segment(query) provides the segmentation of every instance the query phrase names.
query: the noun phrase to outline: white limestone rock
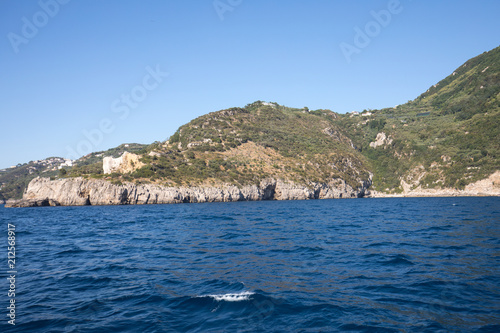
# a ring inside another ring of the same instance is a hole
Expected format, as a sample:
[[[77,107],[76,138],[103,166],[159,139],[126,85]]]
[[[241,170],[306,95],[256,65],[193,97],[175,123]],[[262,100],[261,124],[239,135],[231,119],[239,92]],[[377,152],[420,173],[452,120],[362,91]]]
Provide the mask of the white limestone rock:
[[[30,182],[22,200],[11,202],[8,207],[50,206],[60,205],[65,206],[98,205],[149,204],[219,202],[250,201],[263,200],[298,200],[328,198],[346,198],[363,196],[369,184],[365,183],[354,189],[341,180],[333,181],[327,184],[319,183],[312,183],[308,185],[302,185],[275,179],[265,179],[258,184],[239,187],[232,185],[223,185],[208,187],[169,187],[152,184],[143,184],[125,183],[121,185],[115,185],[105,180],[77,178],[68,178],[53,180],[37,177]]]
[[[129,173],[144,166],[144,163],[140,162],[140,156],[129,152],[124,152],[123,155],[117,158],[109,157],[103,157],[103,170],[104,174],[110,174],[114,172],[121,173]]]

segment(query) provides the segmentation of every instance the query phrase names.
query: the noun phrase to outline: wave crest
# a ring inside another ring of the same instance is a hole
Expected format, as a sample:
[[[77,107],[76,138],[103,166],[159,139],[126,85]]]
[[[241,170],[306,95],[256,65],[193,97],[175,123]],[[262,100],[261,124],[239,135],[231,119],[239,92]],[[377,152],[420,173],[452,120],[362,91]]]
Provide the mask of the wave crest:
[[[217,301],[223,301],[232,302],[245,301],[250,299],[250,296],[254,295],[254,292],[246,291],[238,293],[217,294],[211,295],[207,295],[207,297],[211,297]]]

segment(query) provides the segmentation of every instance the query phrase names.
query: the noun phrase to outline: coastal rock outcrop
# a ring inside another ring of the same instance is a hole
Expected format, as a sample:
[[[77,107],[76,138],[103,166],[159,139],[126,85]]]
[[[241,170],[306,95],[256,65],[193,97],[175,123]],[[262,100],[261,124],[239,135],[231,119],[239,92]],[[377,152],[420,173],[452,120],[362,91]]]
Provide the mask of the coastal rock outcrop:
[[[152,184],[143,184],[125,183],[121,185],[117,185],[105,180],[77,178],[67,178],[55,180],[37,177],[30,182],[21,200],[8,201],[5,207],[68,206],[97,205],[157,204],[180,203],[223,202],[269,200],[296,200],[338,198],[351,198],[362,197],[366,194],[369,182],[362,183],[358,188],[353,188],[342,180],[338,179],[326,184],[322,183],[311,183],[306,186],[284,181],[279,179],[265,179],[258,184],[239,187],[232,185],[224,185],[208,187],[201,186],[195,187],[169,187]]]
[[[380,146],[386,145],[390,145],[393,141],[393,139],[389,137],[388,138],[384,132],[379,132],[381,133],[378,133],[376,138],[374,142],[370,142],[369,146],[373,148],[376,148]]]
[[[117,158],[110,157],[103,157],[103,170],[104,174],[110,174],[114,172],[121,173],[128,173],[133,171],[145,165],[140,160],[140,156],[129,152],[124,152],[123,155]]]
[[[427,197],[450,196],[500,196],[500,170],[497,170],[487,178],[468,185],[462,190],[449,188],[434,188],[430,189],[419,186],[417,188],[413,189],[407,184],[402,181],[403,192],[395,194],[388,194],[376,191],[371,191],[370,196],[373,197]]]

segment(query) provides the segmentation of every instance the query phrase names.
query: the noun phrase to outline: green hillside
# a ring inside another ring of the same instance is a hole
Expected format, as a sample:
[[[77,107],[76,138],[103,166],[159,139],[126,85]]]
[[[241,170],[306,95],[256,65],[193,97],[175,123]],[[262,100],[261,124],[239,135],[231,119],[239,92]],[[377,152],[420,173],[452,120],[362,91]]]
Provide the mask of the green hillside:
[[[127,175],[117,174],[108,175],[87,173],[90,177],[111,179],[115,182],[129,181],[158,183],[166,185],[198,185],[225,184],[244,185],[253,184],[270,177],[306,184],[313,182],[327,182],[334,179],[342,179],[355,188],[370,178],[365,158],[351,144],[351,140],[342,134],[336,123],[338,115],[328,110],[293,109],[273,103],[266,103],[258,101],[241,108],[233,108],[204,115],[179,128],[167,142],[153,144],[143,151],[141,161],[147,165]],[[69,174],[74,176],[87,174],[71,170]],[[97,162],[94,167],[99,167]]]
[[[414,100],[398,107],[371,111],[372,115],[361,114],[357,116],[351,114],[343,115],[338,119],[344,131],[362,150],[363,155],[369,160],[374,174],[373,188],[381,191],[392,192],[401,191],[401,179],[416,186],[420,184],[423,188],[446,187],[460,189],[472,182],[485,178],[495,171],[500,169],[499,161],[500,145],[500,47],[467,61],[450,75]],[[370,142],[374,142],[378,133],[384,132],[388,140],[382,146],[370,147]]]

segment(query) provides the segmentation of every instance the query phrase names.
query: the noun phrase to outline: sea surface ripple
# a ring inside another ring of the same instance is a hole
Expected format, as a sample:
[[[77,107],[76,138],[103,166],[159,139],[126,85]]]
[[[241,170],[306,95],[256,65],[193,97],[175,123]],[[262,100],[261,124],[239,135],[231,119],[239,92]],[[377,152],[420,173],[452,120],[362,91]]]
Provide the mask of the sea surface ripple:
[[[403,332],[500,332],[500,198],[409,198],[218,203],[138,206],[60,207],[9,209],[0,206],[0,237],[4,245],[0,290],[0,332],[7,332]],[[16,326],[8,325],[7,227],[8,223],[16,225]]]

